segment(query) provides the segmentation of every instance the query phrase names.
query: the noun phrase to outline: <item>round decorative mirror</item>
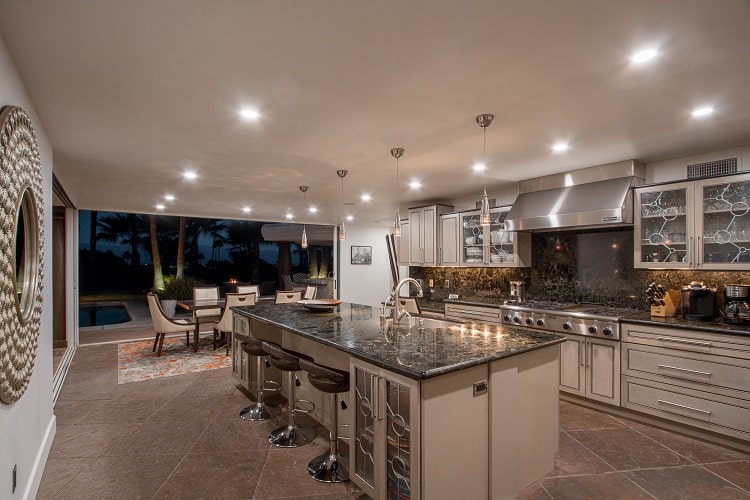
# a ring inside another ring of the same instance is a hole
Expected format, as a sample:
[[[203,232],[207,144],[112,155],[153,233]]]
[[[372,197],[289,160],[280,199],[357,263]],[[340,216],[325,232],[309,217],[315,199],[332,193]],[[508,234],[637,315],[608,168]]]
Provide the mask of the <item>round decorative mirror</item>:
[[[42,308],[43,247],[44,234],[43,199],[41,162],[33,127],[28,116],[23,109],[9,105],[0,111],[0,401],[9,405],[20,399],[28,386],[35,363]]]
[[[38,230],[36,216],[36,205],[32,192],[27,186],[23,188],[16,218],[16,226],[14,250],[16,294],[18,313],[21,323],[27,323],[32,315],[34,302],[34,291],[37,287],[37,268],[39,264],[38,253],[39,243],[37,239]]]

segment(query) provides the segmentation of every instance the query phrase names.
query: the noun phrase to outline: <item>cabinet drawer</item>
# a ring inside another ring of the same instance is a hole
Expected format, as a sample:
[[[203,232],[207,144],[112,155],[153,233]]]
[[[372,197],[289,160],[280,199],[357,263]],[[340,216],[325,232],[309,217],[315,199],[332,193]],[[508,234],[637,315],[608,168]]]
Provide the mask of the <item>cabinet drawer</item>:
[[[622,324],[621,337],[622,341],[686,351],[724,356],[750,360],[750,337],[706,332],[679,328],[654,327],[646,325],[626,324]]]
[[[750,409],[747,402],[723,397],[716,400],[698,396],[694,391],[684,390],[678,387],[640,379],[633,377],[627,377],[624,386],[624,407],[644,412],[726,434],[726,430],[738,431],[742,433],[750,433]],[[750,435],[729,432],[747,439]]]
[[[673,379],[750,392],[750,361],[718,356],[710,356],[669,349],[625,343],[625,356],[624,363],[626,374],[638,375],[636,372],[643,372]]]
[[[494,324],[501,324],[501,312],[500,308],[490,307],[469,306],[452,304],[446,304],[445,309],[445,318],[462,321],[473,321]]]

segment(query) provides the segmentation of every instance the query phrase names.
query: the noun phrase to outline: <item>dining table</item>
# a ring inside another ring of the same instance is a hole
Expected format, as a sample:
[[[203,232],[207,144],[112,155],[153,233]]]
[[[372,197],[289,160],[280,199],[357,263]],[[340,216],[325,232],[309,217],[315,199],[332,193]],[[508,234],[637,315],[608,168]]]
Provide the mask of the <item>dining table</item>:
[[[211,298],[207,299],[183,300],[177,302],[177,306],[189,311],[193,311],[205,309],[220,309],[223,311],[226,305],[226,300],[221,298]],[[200,333],[200,316],[196,316],[195,321],[194,344],[193,349],[197,353]],[[209,318],[213,318],[211,315]]]

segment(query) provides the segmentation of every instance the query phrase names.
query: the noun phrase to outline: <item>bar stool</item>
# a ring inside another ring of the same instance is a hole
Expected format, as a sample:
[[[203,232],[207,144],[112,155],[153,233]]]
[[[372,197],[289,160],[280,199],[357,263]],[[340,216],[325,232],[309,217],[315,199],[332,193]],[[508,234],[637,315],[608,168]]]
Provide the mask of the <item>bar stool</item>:
[[[281,388],[277,381],[265,381],[265,358],[269,354],[263,350],[261,341],[249,336],[236,333],[237,339],[242,341],[241,346],[243,350],[250,355],[256,357],[256,381],[257,403],[246,407],[240,411],[240,419],[251,421],[263,421],[275,417],[280,414],[281,408],[273,405],[269,406],[264,404],[264,392],[278,392]],[[274,385],[278,387],[267,388],[267,384]]]
[[[269,434],[268,439],[271,444],[280,447],[289,448],[302,446],[314,440],[317,434],[315,430],[307,426],[296,424],[295,419],[295,413],[308,413],[314,409],[314,404],[309,400],[295,400],[296,372],[301,370],[299,362],[303,359],[312,361],[311,357],[294,351],[283,349],[278,345],[270,342],[262,341],[262,349],[268,353],[272,364],[280,370],[288,372],[289,391],[288,398],[288,424],[276,429]],[[306,403],[312,406],[308,409],[298,408],[298,403]]]
[[[312,386],[323,392],[330,394],[331,412],[331,418],[329,435],[330,445],[329,451],[314,458],[307,466],[308,473],[314,480],[330,483],[336,483],[349,480],[349,473],[345,459],[339,460],[338,447],[337,393],[349,392],[349,373],[320,365],[301,358],[299,362],[301,368],[308,372],[308,379]]]

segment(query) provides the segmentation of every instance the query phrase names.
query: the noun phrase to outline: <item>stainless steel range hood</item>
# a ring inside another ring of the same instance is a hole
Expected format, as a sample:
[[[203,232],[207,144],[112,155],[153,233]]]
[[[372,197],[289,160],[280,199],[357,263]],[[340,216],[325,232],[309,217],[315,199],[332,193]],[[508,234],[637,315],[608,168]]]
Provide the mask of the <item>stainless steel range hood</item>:
[[[519,193],[505,221],[506,228],[512,231],[531,231],[587,229],[628,225],[633,224],[633,195],[631,187],[645,183],[645,166],[633,160],[620,162],[527,180],[519,183]]]

